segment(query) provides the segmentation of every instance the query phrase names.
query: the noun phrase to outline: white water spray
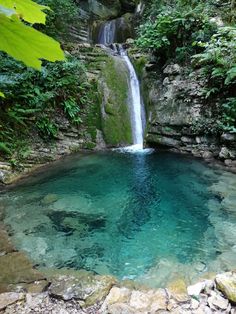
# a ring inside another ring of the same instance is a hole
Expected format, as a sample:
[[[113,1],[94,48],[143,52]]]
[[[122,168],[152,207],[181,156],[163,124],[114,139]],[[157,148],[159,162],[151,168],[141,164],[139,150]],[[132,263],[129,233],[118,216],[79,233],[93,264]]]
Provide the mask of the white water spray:
[[[143,126],[144,114],[143,105],[140,90],[140,86],[138,78],[134,68],[128,56],[126,50],[121,46],[123,45],[114,44],[115,35],[116,31],[116,20],[111,20],[113,21],[109,21],[102,25],[99,35],[99,43],[106,46],[110,45],[115,52],[120,56],[125,63],[127,67],[129,75],[129,99],[131,119],[132,134],[133,140],[133,145],[129,147],[125,148],[127,152],[128,150],[133,152],[143,150]]]
[[[126,51],[120,46],[119,48],[120,54],[122,58],[125,62],[127,66],[129,72],[130,80],[130,96],[131,122],[133,138],[133,150],[138,150],[143,149],[143,133],[142,112],[142,102],[140,90],[140,86],[138,78],[134,68],[128,56]]]
[[[100,44],[104,45],[108,45],[114,43],[116,30],[116,20],[112,20],[107,22],[102,25],[99,34],[99,39],[98,39]]]

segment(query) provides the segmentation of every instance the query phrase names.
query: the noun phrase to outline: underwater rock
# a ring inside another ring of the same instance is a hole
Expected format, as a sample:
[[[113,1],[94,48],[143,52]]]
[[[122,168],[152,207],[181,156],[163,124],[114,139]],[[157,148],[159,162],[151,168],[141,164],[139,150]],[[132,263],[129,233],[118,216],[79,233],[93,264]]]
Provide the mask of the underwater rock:
[[[220,274],[216,276],[216,283],[217,289],[219,289],[231,302],[236,303],[236,273],[234,272],[227,272],[229,273]]]
[[[43,198],[42,203],[42,204],[47,205],[49,205],[57,201],[59,198],[57,194],[48,194]]]
[[[8,253],[10,253],[14,251],[15,251],[15,249],[12,243],[11,243],[7,233],[5,230],[0,230],[0,256],[4,255]]]
[[[41,274],[38,270],[34,269],[32,264],[24,254],[19,252],[14,252],[0,257],[0,290],[4,292],[5,291],[13,290],[22,283],[25,284],[43,280],[45,279],[45,276]]]

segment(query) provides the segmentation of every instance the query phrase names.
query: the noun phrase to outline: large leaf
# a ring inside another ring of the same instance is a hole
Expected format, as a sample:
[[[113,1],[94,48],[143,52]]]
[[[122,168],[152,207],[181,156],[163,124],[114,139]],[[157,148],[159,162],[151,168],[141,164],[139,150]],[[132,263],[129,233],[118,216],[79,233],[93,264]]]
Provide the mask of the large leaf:
[[[0,97],[1,97],[5,98],[4,94],[0,91]]]
[[[45,24],[46,18],[46,14],[42,11],[49,8],[49,7],[41,5],[38,4],[30,0],[0,0],[0,6],[1,6],[9,10],[14,10],[20,18],[32,24],[37,23],[41,23]]]
[[[31,27],[25,25],[18,20],[17,19],[13,20],[8,18],[4,15],[0,13],[0,50],[4,51],[16,59],[22,61],[28,66],[32,67],[39,70],[41,69],[41,59],[43,59],[54,62],[54,61],[65,60],[64,54],[60,47],[59,43],[53,39]]]

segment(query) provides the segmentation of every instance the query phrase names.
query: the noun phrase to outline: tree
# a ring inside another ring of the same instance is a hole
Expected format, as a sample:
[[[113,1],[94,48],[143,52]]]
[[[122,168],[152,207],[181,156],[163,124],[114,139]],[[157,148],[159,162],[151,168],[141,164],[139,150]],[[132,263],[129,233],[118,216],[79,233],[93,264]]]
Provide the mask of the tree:
[[[42,59],[54,62],[57,61],[64,60],[64,54],[60,47],[59,43],[50,37],[38,31],[32,27],[33,24],[38,23],[45,24],[46,16],[45,10],[51,10],[46,6],[40,5],[30,0],[0,0],[0,50],[5,52],[16,59],[23,62],[28,66],[40,70],[41,68]],[[3,95],[0,91],[0,96],[4,96]]]

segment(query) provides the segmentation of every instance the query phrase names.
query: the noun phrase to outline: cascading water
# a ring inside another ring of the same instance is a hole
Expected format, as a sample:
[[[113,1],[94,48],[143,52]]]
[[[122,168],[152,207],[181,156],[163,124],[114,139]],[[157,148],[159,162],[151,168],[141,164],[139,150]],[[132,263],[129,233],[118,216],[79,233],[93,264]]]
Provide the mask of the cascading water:
[[[138,78],[134,68],[128,56],[126,51],[121,44],[117,45],[114,44],[115,37],[116,33],[116,20],[111,20],[102,25],[99,34],[99,43],[103,45],[110,45],[111,49],[113,49],[124,61],[127,67],[129,74],[129,96],[131,117],[131,121],[133,141],[133,145],[127,148],[127,150],[135,151],[139,150],[143,150],[143,129],[144,113],[142,100],[140,90],[140,86]]]
[[[98,37],[99,44],[105,45],[109,45],[113,43],[114,43],[116,31],[116,20],[112,20],[103,24],[100,29],[99,34],[99,39]]]
[[[119,51],[120,51],[120,55],[125,62],[129,71],[130,81],[130,98],[131,116],[131,120],[133,139],[134,148],[141,149],[143,149],[143,133],[142,112],[142,102],[140,90],[140,86],[138,78],[134,68],[128,56],[126,51],[124,50],[122,46],[120,46]]]

